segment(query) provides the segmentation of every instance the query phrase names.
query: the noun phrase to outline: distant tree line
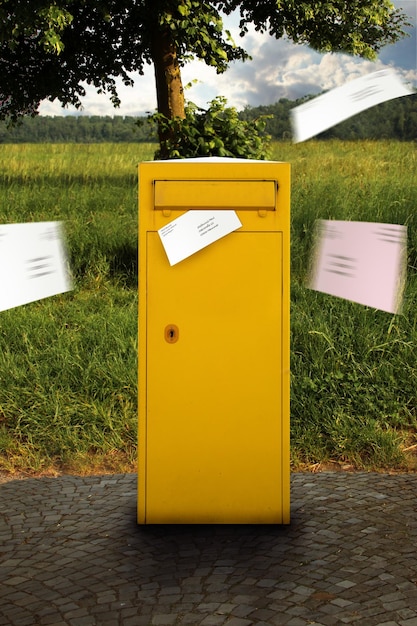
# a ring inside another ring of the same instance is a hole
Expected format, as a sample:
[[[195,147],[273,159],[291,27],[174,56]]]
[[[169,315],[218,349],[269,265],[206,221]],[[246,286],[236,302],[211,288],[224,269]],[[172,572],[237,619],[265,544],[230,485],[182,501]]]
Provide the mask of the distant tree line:
[[[399,98],[380,104],[352,117],[322,133],[315,139],[335,139],[349,140],[370,139],[393,139],[405,141],[417,140],[417,93],[408,96]],[[267,121],[265,132],[276,140],[283,140],[292,138],[292,132],[290,116],[290,110],[312,98],[314,96],[309,96],[293,101],[286,99],[281,99],[273,105],[254,107],[247,107],[240,114],[243,119],[251,119],[260,115],[271,116]]]
[[[17,125],[9,128],[6,122],[0,122],[0,143],[87,143],[158,142],[157,136],[156,125],[149,122],[146,117],[142,118],[126,116],[88,116],[68,115],[66,116],[44,116],[26,117]]]
[[[114,116],[69,116],[44,116],[26,117],[19,125],[9,128],[5,122],[0,122],[0,143],[85,143],[158,142],[156,124],[149,122],[146,117]],[[404,141],[417,140],[417,93],[406,97],[399,98],[380,104],[357,115],[318,135],[317,139],[323,140],[336,138],[344,140],[375,139],[394,139]],[[296,100],[281,99],[274,104],[255,107],[246,107],[238,113],[241,120],[248,121],[267,115],[265,132],[274,140],[290,140],[292,136],[290,110],[311,98],[311,96]]]

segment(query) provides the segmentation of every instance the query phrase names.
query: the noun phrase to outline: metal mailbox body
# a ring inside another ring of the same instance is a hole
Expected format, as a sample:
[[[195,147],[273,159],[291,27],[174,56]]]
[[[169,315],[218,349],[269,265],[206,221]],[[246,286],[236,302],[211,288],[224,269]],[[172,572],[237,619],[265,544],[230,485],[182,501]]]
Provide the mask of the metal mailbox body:
[[[188,159],[175,161],[142,162],[139,166],[139,417],[138,524],[191,523],[289,523],[290,512],[289,409],[289,353],[290,167],[287,163],[233,159]],[[195,210],[235,210],[243,226],[172,267],[169,263],[157,231],[182,214]]]

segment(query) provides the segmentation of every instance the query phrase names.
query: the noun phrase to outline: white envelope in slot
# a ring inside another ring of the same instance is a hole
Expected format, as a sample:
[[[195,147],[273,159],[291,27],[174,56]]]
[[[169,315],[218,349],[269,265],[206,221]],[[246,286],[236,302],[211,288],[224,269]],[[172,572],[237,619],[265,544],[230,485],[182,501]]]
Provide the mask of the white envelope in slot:
[[[172,266],[234,231],[242,226],[236,212],[232,210],[190,210],[180,216],[159,230],[158,233],[168,258],[170,265]]]

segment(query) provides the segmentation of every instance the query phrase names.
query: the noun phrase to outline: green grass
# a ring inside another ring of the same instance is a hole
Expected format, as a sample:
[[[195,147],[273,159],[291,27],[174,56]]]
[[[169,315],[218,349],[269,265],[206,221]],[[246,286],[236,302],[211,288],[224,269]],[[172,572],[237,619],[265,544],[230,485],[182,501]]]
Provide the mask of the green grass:
[[[0,313],[0,468],[11,470],[46,471],[52,468],[82,471],[124,468],[134,469],[136,460],[137,379],[137,165],[140,160],[153,158],[154,145],[3,145],[0,157],[0,211],[2,223],[56,220],[64,220],[75,289],[71,292]]]
[[[292,457],[294,467],[335,461],[372,469],[414,467],[413,457],[403,449],[415,450],[416,436],[417,254],[417,144],[388,142],[308,142],[296,145],[281,142],[273,145],[273,158],[292,163],[292,300],[291,304],[292,362]],[[3,145],[0,154],[0,223],[63,220],[74,278],[74,291],[0,313],[0,469],[28,471],[134,471],[136,458],[137,381],[137,162],[151,159],[156,146],[139,144],[53,145]],[[408,225],[408,276],[402,313],[395,316],[309,290],[305,285],[313,240],[314,225],[317,218],[391,222]]]
[[[415,466],[413,457],[404,453],[404,449],[414,445],[417,420],[417,364],[416,360],[417,332],[416,316],[417,292],[416,268],[417,262],[417,219],[416,202],[417,180],[417,143],[373,142],[310,142],[299,145],[275,145],[274,158],[292,162],[292,226],[291,367],[292,373],[291,406],[292,451],[294,463],[350,462],[361,468],[399,468]],[[312,251],[315,219],[335,219],[406,224],[408,228],[408,275],[402,314],[396,316],[309,290],[305,285]]]

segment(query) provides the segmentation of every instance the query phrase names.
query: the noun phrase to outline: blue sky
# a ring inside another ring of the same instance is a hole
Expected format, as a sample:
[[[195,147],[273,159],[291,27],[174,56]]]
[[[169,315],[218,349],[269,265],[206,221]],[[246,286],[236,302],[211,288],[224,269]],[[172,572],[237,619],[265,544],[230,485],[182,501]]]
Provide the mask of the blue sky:
[[[408,85],[417,87],[417,42],[416,38],[417,0],[398,0],[393,3],[405,11],[413,25],[409,30],[410,36],[393,45],[383,48],[376,63],[340,54],[319,54],[306,46],[296,45],[284,39],[277,40],[267,35],[261,35],[252,28],[243,40],[239,38],[237,29],[238,17],[234,16],[224,20],[225,25],[232,33],[236,42],[241,44],[253,57],[251,61],[233,63],[225,74],[217,75],[215,70],[198,61],[191,62],[182,70],[183,85],[193,82],[192,86],[186,93],[186,98],[203,107],[217,95],[226,96],[229,105],[242,109],[245,105],[254,106],[272,104],[283,98],[294,99],[309,94],[314,94],[340,86],[348,81],[389,66],[395,68]],[[133,76],[136,85],[132,88],[119,85],[119,94],[122,100],[121,108],[114,109],[107,96],[97,94],[93,88],[87,87],[87,94],[83,101],[82,115],[143,115],[156,109],[156,102],[153,69],[150,65],[144,76]],[[74,108],[63,109],[59,103],[43,102],[39,111],[44,115],[63,115],[76,113]]]

